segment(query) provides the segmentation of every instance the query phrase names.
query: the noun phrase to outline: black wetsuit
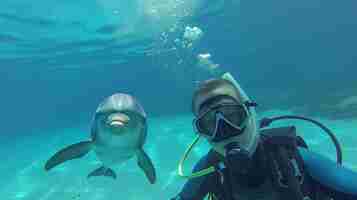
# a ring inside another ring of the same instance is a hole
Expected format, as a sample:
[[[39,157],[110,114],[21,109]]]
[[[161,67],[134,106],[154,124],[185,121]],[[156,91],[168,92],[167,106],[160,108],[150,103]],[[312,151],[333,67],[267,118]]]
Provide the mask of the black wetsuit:
[[[229,166],[225,164],[224,160],[219,154],[212,150],[197,163],[193,171],[196,172],[211,166],[216,166],[217,170],[213,173],[205,176],[190,179],[184,186],[180,193],[173,199],[190,200],[200,200],[205,198],[209,193],[214,195],[214,199],[225,200],[288,200],[292,199],[292,194],[287,188],[281,187],[276,184],[277,179],[269,162],[269,158],[266,154],[268,153],[264,150],[264,145],[262,141],[258,146],[256,151],[252,158],[254,163],[247,174],[243,175],[239,174],[239,175],[233,173]],[[357,199],[356,196],[352,197],[329,189],[314,181],[303,169],[300,190],[303,193],[302,200],[330,200],[332,197],[335,200],[344,200]],[[281,131],[289,131],[289,128],[279,129]],[[267,131],[278,130],[278,129],[269,129]]]

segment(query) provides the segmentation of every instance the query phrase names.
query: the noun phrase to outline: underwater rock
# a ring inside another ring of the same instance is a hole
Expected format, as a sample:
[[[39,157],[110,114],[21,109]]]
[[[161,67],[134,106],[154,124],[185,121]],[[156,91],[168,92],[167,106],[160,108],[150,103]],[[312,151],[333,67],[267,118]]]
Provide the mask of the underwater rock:
[[[14,36],[6,34],[0,34],[0,42],[2,43],[6,43],[17,42],[21,41],[20,39]]]
[[[341,100],[337,105],[337,107],[341,109],[345,109],[349,107],[357,106],[357,96],[351,96],[347,97]]]
[[[112,24],[107,24],[109,25],[105,25],[97,29],[96,32],[102,34],[112,34],[119,30],[119,29],[118,25]]]

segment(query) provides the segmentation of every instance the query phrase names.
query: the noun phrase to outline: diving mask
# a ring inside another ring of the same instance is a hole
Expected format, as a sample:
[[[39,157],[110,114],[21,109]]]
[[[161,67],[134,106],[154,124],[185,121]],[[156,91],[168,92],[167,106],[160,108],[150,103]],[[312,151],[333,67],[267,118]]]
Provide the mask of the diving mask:
[[[246,105],[232,102],[230,103],[224,103],[212,106],[205,109],[193,122],[194,128],[196,132],[204,136],[209,140],[213,142],[219,142],[226,139],[239,135],[243,133],[247,124],[249,117],[249,113]]]

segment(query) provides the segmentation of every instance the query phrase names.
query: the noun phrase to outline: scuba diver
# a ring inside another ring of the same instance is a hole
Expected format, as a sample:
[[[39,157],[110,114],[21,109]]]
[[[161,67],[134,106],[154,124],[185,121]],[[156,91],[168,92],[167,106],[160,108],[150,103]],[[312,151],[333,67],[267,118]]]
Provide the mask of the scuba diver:
[[[216,200],[343,200],[357,200],[357,173],[342,166],[342,158],[340,145],[332,132],[322,124],[312,119],[296,116],[284,116],[273,118],[264,118],[257,124],[255,109],[257,104],[251,101],[239,85],[229,73],[225,73],[221,78],[208,80],[200,84],[193,95],[192,110],[195,117],[193,125],[198,134],[196,139],[186,151],[184,156],[180,161],[178,171],[179,175],[188,179],[179,194],[170,200],[200,200],[206,198]],[[268,128],[271,122],[282,119],[298,119],[311,122],[323,129],[332,138],[337,150],[337,163],[309,150],[304,140],[296,134],[296,128],[292,126]],[[192,173],[188,175],[183,173],[183,164],[191,150],[200,137],[206,138],[212,149],[195,165]]]

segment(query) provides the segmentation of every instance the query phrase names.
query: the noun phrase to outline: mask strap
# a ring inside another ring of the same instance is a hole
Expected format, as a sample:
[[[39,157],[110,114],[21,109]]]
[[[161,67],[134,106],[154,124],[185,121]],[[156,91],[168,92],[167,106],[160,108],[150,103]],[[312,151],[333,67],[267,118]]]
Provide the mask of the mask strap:
[[[186,150],[184,154],[179,163],[178,168],[178,175],[183,178],[189,178],[187,179],[198,177],[204,176],[211,173],[215,172],[215,167],[212,166],[197,172],[191,173],[193,174],[186,175],[184,174],[183,169],[183,164],[186,160],[193,147],[196,145],[199,140],[201,136],[199,134],[189,146]]]

